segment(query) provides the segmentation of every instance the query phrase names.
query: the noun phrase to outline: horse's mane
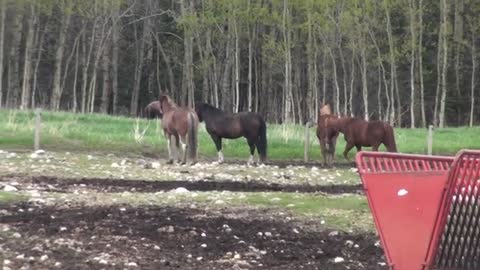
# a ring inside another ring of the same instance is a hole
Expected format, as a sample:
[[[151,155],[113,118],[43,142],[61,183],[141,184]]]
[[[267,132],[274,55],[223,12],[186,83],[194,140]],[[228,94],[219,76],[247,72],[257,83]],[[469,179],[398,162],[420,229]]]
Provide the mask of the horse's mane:
[[[201,103],[197,105],[203,109],[201,110],[209,111],[207,112],[220,113],[224,113],[221,109],[217,108],[214,106],[207,103]]]

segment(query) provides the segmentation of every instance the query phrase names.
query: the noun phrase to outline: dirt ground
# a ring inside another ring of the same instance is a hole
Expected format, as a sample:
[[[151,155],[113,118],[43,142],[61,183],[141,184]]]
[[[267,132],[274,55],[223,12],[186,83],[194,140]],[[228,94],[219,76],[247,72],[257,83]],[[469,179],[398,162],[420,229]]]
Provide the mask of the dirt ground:
[[[10,269],[120,269],[129,268],[152,269],[387,269],[380,265],[383,261],[382,250],[375,245],[377,237],[370,234],[363,235],[321,230],[315,223],[303,224],[285,217],[277,217],[268,211],[250,210],[231,212],[227,209],[220,211],[164,207],[149,207],[133,208],[128,206],[88,207],[77,205],[50,207],[40,207],[26,204],[3,208],[0,218],[4,233],[0,235],[0,246]],[[11,236],[3,237],[7,231]]]
[[[194,168],[161,165],[156,169],[145,168],[144,164],[151,164],[154,160],[128,159],[112,156],[91,156],[51,153],[34,159],[26,153],[13,156],[0,165],[0,189],[6,185],[15,188],[14,192],[27,198],[19,202],[0,204],[0,270],[23,269],[328,269],[386,269],[383,252],[373,231],[339,230],[326,220],[328,227],[316,216],[300,216],[293,210],[306,193],[328,199],[334,208],[325,208],[332,217],[340,213],[350,213],[356,204],[348,208],[335,204],[339,198],[363,197],[363,192],[357,177],[350,169],[318,169],[315,164],[300,164],[296,166],[279,163],[273,166],[251,168],[233,163],[220,166],[202,164]],[[282,208],[274,204],[262,207],[241,204],[231,205],[233,201],[247,193],[262,199],[262,194],[269,193],[268,202],[284,200],[283,194],[296,194]],[[369,228],[374,226],[360,218],[355,220]],[[342,214],[343,219],[353,219]]]

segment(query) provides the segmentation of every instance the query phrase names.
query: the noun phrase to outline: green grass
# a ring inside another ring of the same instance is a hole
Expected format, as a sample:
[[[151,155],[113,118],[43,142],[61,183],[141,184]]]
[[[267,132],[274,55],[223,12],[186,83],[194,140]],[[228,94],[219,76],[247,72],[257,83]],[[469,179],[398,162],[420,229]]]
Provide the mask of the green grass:
[[[5,203],[9,203],[21,201],[26,199],[26,196],[22,194],[14,193],[12,192],[0,191],[0,204]]]
[[[166,155],[166,143],[156,121],[139,120],[138,124],[140,131],[148,127],[142,140],[135,140],[135,134],[136,120],[132,118],[110,116],[98,114],[75,114],[63,112],[42,112],[41,148],[51,151],[85,151],[114,152],[138,154],[156,153]],[[35,116],[33,111],[22,111],[0,110],[0,149],[7,150],[23,150],[32,148]],[[268,154],[270,159],[303,159],[304,127],[299,125],[290,125],[284,126],[270,124],[268,128]],[[435,130],[433,148],[434,154],[453,154],[463,148],[480,149],[480,141],[476,138],[480,132],[480,127],[473,128],[449,128]],[[426,153],[426,129],[400,129],[395,129],[397,143],[399,151],[407,153]],[[249,150],[244,138],[236,140],[224,140],[224,153],[227,158],[247,158]],[[214,157],[216,153],[214,144],[202,126],[199,136],[199,150],[201,155]],[[310,159],[315,160],[320,159],[320,152],[314,128],[310,128]],[[341,154],[345,144],[342,136],[340,135],[337,146],[337,157]],[[355,150],[352,150],[350,156],[354,156]]]

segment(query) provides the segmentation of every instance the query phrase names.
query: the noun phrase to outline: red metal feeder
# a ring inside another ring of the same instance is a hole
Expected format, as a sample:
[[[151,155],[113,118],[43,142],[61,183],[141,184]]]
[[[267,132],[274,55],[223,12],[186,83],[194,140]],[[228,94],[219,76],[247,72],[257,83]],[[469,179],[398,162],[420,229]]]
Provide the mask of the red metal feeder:
[[[458,153],[456,157],[446,157],[374,152],[361,152],[355,157],[358,169],[387,261],[392,270],[419,270],[436,269],[441,270],[480,269],[480,151],[465,150]]]

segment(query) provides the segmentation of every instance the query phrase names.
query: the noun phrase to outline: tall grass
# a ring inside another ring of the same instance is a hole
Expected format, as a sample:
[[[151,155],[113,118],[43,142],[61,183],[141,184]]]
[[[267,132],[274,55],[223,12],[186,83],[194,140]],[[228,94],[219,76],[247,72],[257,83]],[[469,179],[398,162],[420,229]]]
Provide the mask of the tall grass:
[[[41,148],[52,151],[86,151],[117,152],[139,154],[154,154],[166,155],[166,141],[157,121],[96,114],[76,114],[64,112],[47,112],[42,112]],[[35,116],[33,111],[0,110],[0,149],[9,150],[32,149]],[[268,154],[270,159],[303,159],[304,127],[299,125],[273,125],[268,125]],[[433,148],[435,154],[451,155],[463,148],[480,149],[480,127],[470,128],[448,128],[435,130]],[[399,151],[407,153],[425,153],[427,129],[404,129],[396,128],[395,133]],[[225,157],[233,158],[246,158],[250,154],[244,137],[236,140],[223,140]],[[215,146],[204,128],[203,123],[200,128],[199,141],[199,150],[201,155],[214,157],[216,153]],[[315,135],[315,128],[310,128],[310,158],[313,160],[321,158],[318,141]],[[340,157],[345,145],[342,134],[337,142],[337,156]],[[355,150],[349,156],[353,158]]]

